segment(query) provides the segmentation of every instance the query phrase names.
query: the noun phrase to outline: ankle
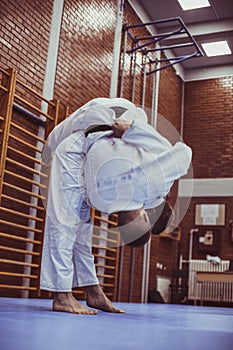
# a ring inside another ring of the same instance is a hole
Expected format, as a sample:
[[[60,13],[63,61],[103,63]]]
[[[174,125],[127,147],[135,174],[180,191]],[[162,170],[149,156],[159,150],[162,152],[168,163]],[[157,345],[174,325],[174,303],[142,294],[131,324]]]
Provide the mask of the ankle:
[[[96,297],[100,295],[101,293],[102,295],[102,290],[99,285],[98,283],[97,285],[93,285],[84,287],[84,290],[87,296],[94,297]]]
[[[72,295],[72,293],[70,292],[55,292],[53,297],[54,301],[62,302],[63,301],[69,299]]]

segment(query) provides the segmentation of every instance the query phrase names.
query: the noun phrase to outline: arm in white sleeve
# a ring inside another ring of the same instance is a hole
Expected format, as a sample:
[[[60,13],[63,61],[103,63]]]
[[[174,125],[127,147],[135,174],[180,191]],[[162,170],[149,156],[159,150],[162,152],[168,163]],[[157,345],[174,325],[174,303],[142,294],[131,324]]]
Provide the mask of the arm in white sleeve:
[[[187,174],[189,168],[191,163],[192,156],[192,152],[190,147],[181,142],[177,142],[171,150],[167,152],[165,152],[158,157],[160,164],[166,177],[167,182],[173,181]]]
[[[134,145],[139,148],[143,148],[154,155],[154,160],[147,160],[147,157],[142,163],[142,167],[146,170],[149,183],[153,185],[159,197],[165,197],[174,183],[174,181],[187,174],[189,168],[191,163],[192,156],[192,152],[190,148],[182,142],[177,142],[173,147],[169,141],[159,134],[154,128],[149,125],[139,125],[135,123],[127,130],[126,130],[122,137],[124,141]]]
[[[69,136],[73,133],[79,131],[85,131],[90,128],[101,125],[109,125],[111,126],[114,121],[114,111],[103,106],[99,105],[89,105],[87,104],[79,109],[73,113],[67,118],[57,125],[50,134],[48,138],[47,143],[53,152],[61,141],[62,142],[65,138]]]
[[[143,148],[155,154],[159,154],[165,150],[168,150],[172,148],[172,146],[170,142],[154,129],[151,125],[147,124],[143,124],[136,122],[134,122],[128,130],[126,130],[122,136],[122,139],[126,142],[140,148]]]

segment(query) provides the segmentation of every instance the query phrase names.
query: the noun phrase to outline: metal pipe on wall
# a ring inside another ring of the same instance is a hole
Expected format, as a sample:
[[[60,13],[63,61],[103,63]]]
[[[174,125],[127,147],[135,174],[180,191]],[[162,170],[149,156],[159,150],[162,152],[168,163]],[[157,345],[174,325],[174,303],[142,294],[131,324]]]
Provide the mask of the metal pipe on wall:
[[[143,78],[142,93],[142,108],[146,107],[145,106],[145,100],[146,86],[147,70],[147,55],[144,55],[144,65]]]
[[[150,259],[151,241],[149,241],[144,247],[143,265],[142,276],[141,298],[141,302],[147,303],[148,299],[149,275],[150,261]],[[157,122],[158,105],[158,101],[159,83],[160,72],[159,70],[154,73],[153,87],[152,106],[152,116],[151,125],[156,128]],[[160,56],[160,52],[159,50],[157,54],[156,52],[156,58],[158,58],[158,60]]]
[[[185,95],[184,97],[185,93],[185,83],[186,82],[182,81],[182,90],[181,105],[181,119],[180,134],[180,135],[183,140],[183,136],[184,122],[184,99]]]
[[[137,63],[136,58],[137,60],[136,51],[132,56],[132,66],[133,70],[132,79],[132,87],[131,96],[131,100],[134,104],[135,94],[135,89],[136,73],[136,67]]]
[[[123,23],[124,0],[117,0],[117,15],[115,28],[114,45],[113,53],[112,72],[111,77],[110,94],[110,98],[114,98],[117,97],[118,79],[119,69],[119,65],[121,50],[122,23]],[[122,246],[121,249],[119,264],[118,286],[117,293],[117,300],[120,301],[121,292],[122,276],[123,263],[124,251],[124,246]],[[120,92],[120,98],[123,94],[124,70],[124,63],[122,69],[121,83]],[[125,33],[125,40],[124,38],[125,46],[126,51],[126,40],[127,33]]]
[[[188,260],[191,261],[192,259],[193,242],[193,238],[194,234],[198,232],[198,229],[191,229],[190,232],[189,248],[189,256]]]
[[[119,70],[119,64],[121,49],[121,42],[122,30],[123,16],[124,4],[124,0],[118,0],[117,3],[117,13],[115,30],[114,43],[113,55],[112,72],[111,77],[110,94],[110,98],[114,98],[117,97],[118,78]]]
[[[185,87],[185,83],[186,82],[182,81],[181,104],[181,118],[180,133],[180,137],[181,141],[183,140],[183,136],[184,118],[184,101]],[[178,196],[176,204],[175,216],[176,216],[178,222],[180,222],[181,212],[182,212],[181,207],[181,200],[179,196]],[[180,186],[180,180],[178,180],[178,186]],[[178,259],[178,251],[176,255]]]
[[[142,278],[141,297],[141,301],[142,303],[146,303],[148,300],[148,294],[149,276],[150,259],[151,241],[150,239],[145,245],[144,248],[143,264],[142,271]]]
[[[125,30],[124,33],[123,49],[122,56],[122,61],[121,72],[120,89],[120,97],[124,96],[123,95],[124,83],[124,78],[125,62],[125,58],[127,43],[127,30]]]
[[[45,121],[41,119],[41,118],[29,111],[25,108],[16,103],[13,103],[13,110],[17,111],[27,117],[33,120],[33,122],[35,122],[44,127],[45,127]]]
[[[157,122],[158,104],[158,100],[159,86],[160,74],[160,70],[156,70],[154,74],[153,85],[152,105],[152,118],[151,123],[154,128],[158,127],[157,126]],[[160,68],[160,63],[159,61],[161,57],[161,52],[159,51],[157,52],[156,53],[156,59],[159,60],[155,62],[156,69]]]
[[[130,264],[131,262],[130,267],[130,276],[129,293],[129,302],[133,302],[133,290],[134,278],[134,274],[135,258],[135,249],[136,248],[132,247],[131,251]]]

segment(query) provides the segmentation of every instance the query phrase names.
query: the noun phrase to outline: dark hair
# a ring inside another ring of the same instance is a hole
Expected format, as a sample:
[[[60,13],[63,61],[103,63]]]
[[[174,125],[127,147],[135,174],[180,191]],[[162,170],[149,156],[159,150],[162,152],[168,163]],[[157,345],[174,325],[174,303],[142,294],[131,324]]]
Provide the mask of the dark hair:
[[[118,230],[119,230],[122,243],[131,247],[137,247],[142,246],[146,244],[150,238],[151,233],[150,228],[150,222],[147,214],[145,210],[141,208],[141,209],[137,210],[122,212],[118,212]]]
[[[151,231],[148,231],[140,237],[135,240],[129,241],[128,235],[126,233],[122,233],[121,231],[121,235],[122,243],[128,246],[133,247],[137,247],[144,246],[149,240],[151,235]]]
[[[172,220],[174,215],[173,210],[169,203],[165,201],[157,207],[149,209],[146,209],[147,214],[149,218],[151,226],[151,233],[154,235],[158,235],[161,233],[168,227]]]

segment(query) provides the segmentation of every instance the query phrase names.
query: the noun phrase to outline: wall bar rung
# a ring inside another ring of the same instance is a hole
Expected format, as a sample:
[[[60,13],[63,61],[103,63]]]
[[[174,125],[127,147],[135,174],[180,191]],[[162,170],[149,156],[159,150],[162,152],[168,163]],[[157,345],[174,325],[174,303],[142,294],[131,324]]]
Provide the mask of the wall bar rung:
[[[21,241],[35,244],[42,245],[42,242],[40,241],[27,238],[6,233],[4,233],[0,232],[0,237],[2,237],[10,239],[17,240]]]
[[[36,268],[39,268],[39,264],[30,263],[18,261],[5,259],[0,259],[0,263],[10,264],[23,266],[28,266]]]
[[[109,224],[117,226],[117,223],[113,221],[111,221],[107,219],[100,217],[102,216],[95,215],[94,218],[99,220],[103,222],[109,223]]]
[[[35,111],[49,119],[53,121],[54,119],[53,117],[44,112],[39,108],[35,106],[29,102],[18,95],[15,94],[15,98],[22,102],[23,103],[31,108]]]
[[[8,221],[2,220],[0,220],[0,223],[4,224],[8,226],[18,227],[16,228],[21,229],[22,229],[31,231],[39,233],[43,233],[43,230],[38,229],[27,226],[22,225]]]
[[[118,243],[118,241],[111,239],[110,239],[106,237],[101,237],[101,233],[100,235],[93,234],[92,237],[97,240],[108,242],[110,242],[116,244]],[[102,230],[102,228],[99,229]]]
[[[98,277],[102,277],[112,279],[115,277],[112,275],[105,274],[99,273],[97,273]]]
[[[42,150],[38,148],[23,140],[19,138],[12,134],[8,135],[13,139],[28,147],[32,149],[36,152],[42,153]]]
[[[115,270],[116,268],[117,267],[113,266],[101,264],[96,263],[95,266],[98,267],[103,267],[103,268]]]
[[[25,158],[33,161],[38,164],[42,164],[42,161],[35,157],[33,157],[21,151],[20,151],[17,149],[10,146],[8,146],[8,149],[20,155]]]
[[[20,151],[17,149],[10,146],[8,146],[8,149],[20,155],[25,158],[33,161],[38,164],[42,164],[42,161],[38,159],[35,157],[33,157],[21,151]]]
[[[31,172],[36,174],[39,175],[41,174],[41,172],[36,170],[35,169],[25,165],[12,159],[8,157],[6,157],[6,160],[11,163]]]
[[[5,90],[3,91],[8,92],[8,89],[0,84],[0,89]]]
[[[74,290],[76,289],[72,290],[72,293],[76,295],[77,294],[83,295],[84,293],[84,291],[80,290]]]
[[[116,253],[116,249],[106,247],[102,246],[100,247],[99,245],[95,244],[94,244],[91,246],[94,248],[99,248],[112,252]]]
[[[6,251],[10,251],[16,253],[21,253],[23,254],[36,256],[40,256],[40,253],[39,252],[35,252],[21,249],[13,248],[4,246],[0,246],[0,250]]]
[[[7,70],[3,68],[0,68],[0,72],[4,73],[5,75],[10,76],[11,74],[12,73]]]
[[[19,130],[30,136],[39,141],[42,143],[45,143],[45,140],[39,137],[33,133],[29,131],[21,126],[20,126],[13,122],[11,122],[11,126],[13,126]]]
[[[39,93],[30,87],[25,84],[25,83],[18,79],[17,78],[17,83],[18,83],[22,86],[26,88],[27,90],[31,92],[42,100],[48,103],[50,106],[55,107],[55,103],[52,101],[47,99]]]
[[[114,284],[106,283],[101,283],[102,286],[107,287],[114,287]]]
[[[20,212],[4,207],[0,206],[0,210],[5,212],[14,214],[15,215],[23,217],[28,219],[38,221],[38,222],[42,222],[45,220],[41,218],[40,218],[30,215]]]
[[[103,259],[112,261],[116,261],[117,259],[114,257],[103,255],[105,256],[98,254],[94,254],[93,253],[94,257]]]
[[[46,198],[42,196],[32,192],[26,190],[16,186],[10,184],[6,182],[3,182],[3,186],[4,184],[5,186],[19,191],[20,192],[27,194],[40,199],[44,199]]]
[[[110,228],[94,225],[93,228],[95,229],[94,232],[101,230],[107,232],[117,235],[119,234],[119,231],[115,228]]]
[[[3,194],[2,193],[2,198],[13,201],[14,202],[16,202],[22,205],[24,205],[28,207],[34,208],[38,210],[45,211],[45,208],[40,206],[35,205],[21,200],[20,199],[14,198],[10,196]]]
[[[7,272],[3,271],[5,272],[0,271],[0,276],[14,277],[27,278],[34,279],[38,279],[39,277],[40,276],[32,275],[17,273]]]
[[[32,184],[41,188],[45,188],[48,186],[41,184],[41,183],[30,179],[25,177],[18,174],[16,174],[10,171],[6,170],[5,169],[5,174],[7,174],[19,179],[20,179],[28,183]]]
[[[36,291],[37,289],[37,287],[22,286],[8,285],[0,284],[0,288],[12,289],[19,290],[25,290]]]
[[[44,119],[46,118],[44,117],[42,118],[31,112],[29,110],[14,102],[13,105],[13,110],[17,112],[21,115],[26,116],[24,117],[31,118],[29,119],[33,122],[31,123],[42,126],[45,128],[46,126],[46,121],[42,119]]]

